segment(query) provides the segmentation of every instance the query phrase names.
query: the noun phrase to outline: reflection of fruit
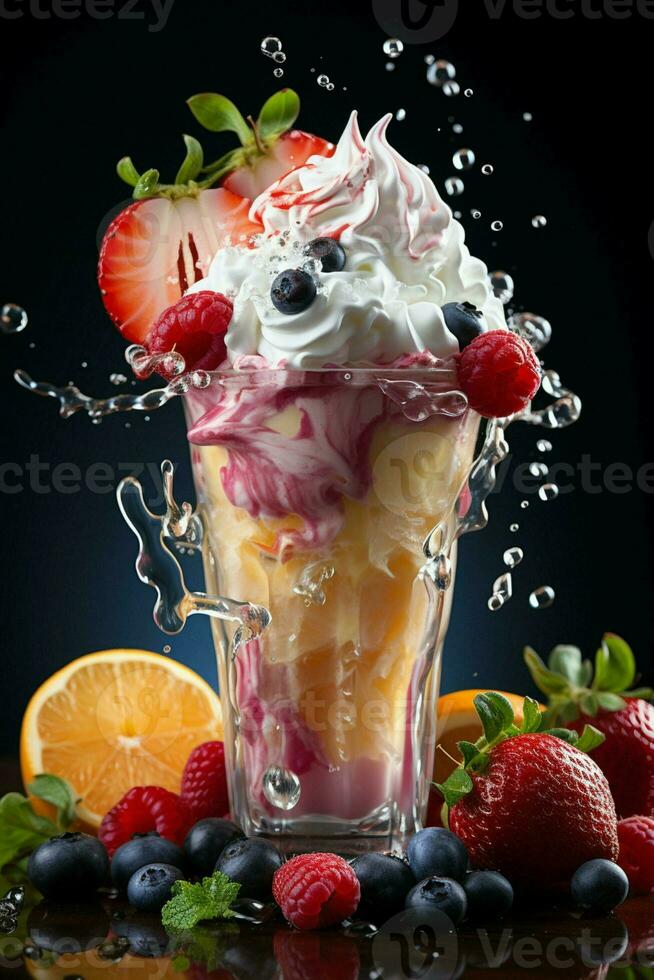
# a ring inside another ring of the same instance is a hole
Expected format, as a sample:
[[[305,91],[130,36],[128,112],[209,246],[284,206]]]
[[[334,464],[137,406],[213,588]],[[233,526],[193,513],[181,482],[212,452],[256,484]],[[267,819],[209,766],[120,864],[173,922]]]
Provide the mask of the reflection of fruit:
[[[481,690],[473,689],[452,692],[441,696],[438,701],[437,712],[437,746],[435,760],[434,780],[441,784],[453,770],[460,759],[460,755],[457,748],[457,742],[463,740],[475,743],[482,734],[481,722],[473,704],[473,698],[484,692]],[[500,692],[511,704],[514,711],[516,724],[521,726],[523,718],[523,697],[510,693]],[[451,757],[457,760],[456,764]]]
[[[109,650],[79,658],[48,679],[34,694],[25,713],[21,735],[21,766],[24,783],[28,785],[39,772],[51,772],[68,780],[82,800],[77,813],[84,827],[97,830],[103,814],[134,785],[155,784],[177,792],[184,765],[192,749],[202,741],[222,738],[222,716],[219,698],[196,673],[172,660],[154,653],[132,650]],[[35,807],[44,813],[44,807],[36,800]]]
[[[360,958],[355,940],[351,937],[331,932],[310,934],[288,929],[279,929],[274,935],[274,950],[285,980],[355,980],[364,973],[360,975]]]

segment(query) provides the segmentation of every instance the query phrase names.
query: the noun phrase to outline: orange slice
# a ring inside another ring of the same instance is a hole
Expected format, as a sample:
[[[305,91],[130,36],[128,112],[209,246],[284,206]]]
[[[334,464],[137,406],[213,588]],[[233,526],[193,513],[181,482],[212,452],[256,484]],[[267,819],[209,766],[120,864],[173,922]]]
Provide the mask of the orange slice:
[[[85,829],[96,830],[104,814],[134,785],[157,785],[179,793],[182,770],[192,749],[204,741],[224,738],[220,699],[208,684],[190,669],[166,657],[151,652],[118,649],[89,654],[74,661],[45,681],[32,697],[24,716],[21,734],[21,769],[26,787],[39,772],[53,773],[69,781],[81,800],[76,814]]]
[[[435,782],[442,783],[453,770],[460,759],[460,755],[457,748],[457,742],[464,740],[474,742],[482,735],[482,727],[473,703],[473,698],[489,689],[473,689],[453,692],[442,696],[438,699],[437,716],[437,742],[434,777]],[[522,709],[524,697],[500,691],[513,707],[517,725],[521,724],[523,719]]]

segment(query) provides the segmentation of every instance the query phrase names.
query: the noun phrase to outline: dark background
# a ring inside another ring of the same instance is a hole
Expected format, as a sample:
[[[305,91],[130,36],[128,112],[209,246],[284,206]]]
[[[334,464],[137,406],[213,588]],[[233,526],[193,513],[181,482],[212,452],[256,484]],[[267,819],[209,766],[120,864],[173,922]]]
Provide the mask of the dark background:
[[[142,416],[113,417],[94,427],[87,418],[58,419],[55,403],[29,396],[10,380],[15,366],[60,384],[72,380],[94,394],[113,394],[109,373],[123,371],[123,343],[103,313],[95,279],[96,241],[104,216],[129,195],[113,171],[119,157],[130,152],[140,170],[156,165],[171,180],[181,159],[181,132],[202,135],[184,103],[189,94],[220,90],[253,114],[279,83],[258,47],[264,34],[279,35],[288,56],[283,83],[298,89],[304,105],[299,125],[335,140],[353,107],[359,107],[364,128],[388,110],[406,109],[406,120],[392,124],[391,140],[413,162],[428,164],[438,187],[454,173],[450,157],[459,146],[472,146],[479,164],[493,163],[495,175],[465,174],[467,190],[453,205],[461,208],[472,251],[515,276],[517,305],[549,317],[555,330],[546,358],[584,398],[584,415],[575,427],[553,435],[554,450],[545,461],[577,464],[585,453],[601,468],[592,478],[598,486],[608,465],[619,461],[635,470],[649,459],[653,258],[647,241],[654,214],[648,142],[654,20],[581,16],[563,21],[547,16],[525,21],[507,4],[501,19],[491,20],[480,1],[465,0],[453,29],[439,43],[406,47],[392,74],[384,70],[383,32],[366,2],[194,2],[177,0],[164,30],[149,32],[147,20],[41,18],[50,0],[38,7],[9,0],[24,16],[0,20],[4,114],[2,152],[3,250],[0,299],[25,305],[31,322],[21,335],[0,337],[3,460],[25,466],[34,454],[49,469],[40,475],[46,491],[56,464],[107,462],[124,475],[140,460],[155,464],[168,455],[180,465],[179,488],[188,498],[192,493],[180,405],[172,404],[146,422]],[[555,642],[575,642],[592,654],[603,631],[618,631],[631,641],[645,676],[652,680],[652,496],[635,489],[619,494],[578,489],[546,504],[513,488],[509,475],[502,494],[491,499],[491,528],[465,539],[444,669],[444,688],[483,686],[530,691],[520,653],[525,642],[545,653]],[[215,671],[208,624],[199,616],[170,642],[151,623],[152,593],[135,579],[135,541],[120,517],[112,494],[35,492],[26,473],[24,491],[2,494],[2,669],[4,688],[0,749],[13,752],[26,699],[53,669],[89,651],[122,646],[159,650],[171,642],[173,655],[214,680]],[[485,608],[492,582],[501,572],[503,549],[516,543],[526,549],[511,603],[495,614]],[[424,81],[427,52],[454,62],[461,88],[473,87],[473,98],[448,98]],[[537,460],[536,440],[547,433],[517,425],[510,434],[514,461]],[[527,602],[530,590],[545,583],[558,592],[553,608],[533,612]],[[227,138],[205,135],[207,152],[216,158],[228,145]],[[329,93],[315,83],[322,70],[337,86]],[[530,220],[538,213],[548,217],[547,228],[535,231]],[[489,230],[493,219],[505,222],[500,235]],[[461,137],[452,133],[452,120],[464,125]],[[479,221],[470,219],[471,207],[483,211]]]

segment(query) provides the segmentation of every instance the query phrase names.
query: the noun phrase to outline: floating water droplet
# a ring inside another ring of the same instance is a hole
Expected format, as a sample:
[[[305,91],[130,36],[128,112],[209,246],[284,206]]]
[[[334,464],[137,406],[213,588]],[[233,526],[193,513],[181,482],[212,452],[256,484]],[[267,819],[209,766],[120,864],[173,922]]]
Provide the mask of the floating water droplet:
[[[429,65],[433,65],[435,61],[436,60],[434,55],[432,54],[428,54],[424,56],[424,60],[425,64]]]
[[[529,112],[525,112],[522,117],[524,121],[529,122],[533,120],[533,114]]]
[[[390,58],[394,59],[399,57],[402,53],[404,49],[404,44],[399,38],[387,38],[383,45],[383,52]]]
[[[4,334],[15,334],[23,331],[27,325],[28,321],[28,317],[26,311],[21,307],[13,303],[5,303],[0,311],[0,328]]]
[[[503,230],[503,222],[499,220],[496,220],[491,223],[491,229],[494,231],[499,231]]]
[[[555,599],[555,592],[553,588],[549,586],[542,586],[532,591],[529,597],[529,605],[534,609],[542,609],[547,608],[552,605]]]
[[[540,499],[546,502],[556,499],[559,494],[559,489],[557,485],[553,483],[547,483],[540,487],[538,492]]]
[[[465,188],[463,180],[457,177],[446,178],[445,184],[445,188],[448,195],[453,196],[458,196],[462,194]]]
[[[492,594],[488,601],[488,608],[492,611],[496,611],[504,605],[512,596],[512,577],[510,571],[498,577],[493,584]]]
[[[519,524],[517,523],[512,523],[509,527],[510,532],[515,533],[519,531]]]
[[[541,215],[538,215],[532,218],[532,226],[535,228],[544,228],[547,224],[547,220],[545,216]]]
[[[469,170],[475,165],[475,156],[474,151],[468,148],[461,148],[454,153],[453,158],[453,164],[456,170]]]
[[[494,172],[494,168],[491,164],[486,164],[482,166],[481,170],[482,174],[487,175],[492,175]]]
[[[430,169],[428,165],[424,164],[419,164],[418,166],[421,171],[428,175],[429,175],[430,171]]]
[[[475,91],[471,88],[467,88],[464,92],[465,97],[469,98],[473,96],[474,92]]]
[[[521,509],[526,510],[529,506],[529,501],[525,499],[521,501],[520,505]]]
[[[396,111],[395,117],[397,121],[403,121],[406,117],[406,110],[403,108],[401,108]]]
[[[109,378],[110,383],[116,386],[127,383],[127,378],[124,374],[120,373],[112,373]]]
[[[272,58],[276,53],[281,51],[282,43],[279,38],[271,36],[266,36],[261,42],[261,52],[265,55]]]
[[[441,87],[446,83],[454,78],[456,74],[456,70],[452,64],[444,59],[430,63],[427,73],[427,80],[432,86]]]
[[[452,128],[454,133],[458,135],[459,135],[463,132],[463,128],[462,124],[458,123],[455,123]]]
[[[333,91],[335,87],[334,83],[333,83],[330,81],[326,86],[327,91]]]
[[[541,452],[549,452],[553,449],[552,444],[549,440],[543,439],[539,439],[537,443],[537,449]]]
[[[394,63],[389,61],[390,62],[386,62],[385,67],[386,71],[390,72],[394,71],[396,67]]]
[[[500,300],[505,305],[511,301],[514,295],[515,286],[513,278],[506,272],[502,270],[496,270],[489,275],[490,283],[494,296]]]
[[[279,78],[283,76],[284,74],[284,70],[280,67],[278,67],[273,70],[273,73],[274,77]]]
[[[544,318],[528,312],[515,314],[509,318],[508,324],[510,329],[529,342],[535,351],[540,351],[549,342],[552,332],[552,328],[549,322]]]
[[[524,553],[522,549],[518,547],[513,547],[505,551],[503,555],[503,560],[505,564],[508,567],[512,569],[518,566],[524,558]]]
[[[281,64],[285,63],[287,58],[286,54],[282,51],[277,51],[271,56],[276,63]]]
[[[455,81],[448,81],[443,84],[442,89],[443,92],[446,96],[451,97],[458,96],[460,93],[460,86],[458,82],[454,80]]]
[[[529,473],[533,476],[539,478],[544,478],[548,473],[548,467],[542,462],[532,462],[529,466]]]
[[[473,219],[478,220],[482,217],[482,212],[477,209],[472,209],[471,211],[471,215]]]
[[[263,774],[262,786],[265,797],[274,807],[287,811],[293,809],[299,801],[301,793],[301,787],[299,778],[292,770],[272,765]]]
[[[317,84],[322,87],[326,88],[330,84],[330,80],[328,76],[324,74],[320,74],[317,78]]]
[[[168,654],[170,653],[172,649],[171,645],[167,644],[163,646],[163,652],[164,654]]]

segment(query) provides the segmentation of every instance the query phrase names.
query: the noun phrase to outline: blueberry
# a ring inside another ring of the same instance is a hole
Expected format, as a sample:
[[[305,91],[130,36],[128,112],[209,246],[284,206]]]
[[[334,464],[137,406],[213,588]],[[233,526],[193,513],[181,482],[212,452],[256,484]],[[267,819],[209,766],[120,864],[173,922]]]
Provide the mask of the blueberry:
[[[156,831],[137,835],[117,849],[111,861],[111,874],[114,885],[122,891],[126,889],[128,883],[134,872],[147,865],[154,863],[160,863],[172,865],[183,871],[185,867],[185,854],[176,844],[161,837]]]
[[[465,879],[468,863],[468,854],[464,844],[455,834],[444,828],[430,827],[419,832],[410,840],[407,851],[408,862],[417,881],[434,875],[454,879],[461,882]]]
[[[329,273],[341,271],[344,267],[346,262],[346,253],[340,244],[332,238],[322,237],[313,240],[307,244],[304,251],[306,255],[321,261],[321,271],[324,273]]]
[[[227,844],[236,839],[245,837],[237,825],[228,820],[210,817],[197,822],[187,836],[184,843],[184,850],[191,869],[198,877],[211,876],[219,856]]]
[[[376,853],[367,853],[359,856],[352,861],[352,865],[361,887],[361,899],[356,913],[358,918],[381,924],[395,914],[403,909],[406,896],[415,883],[415,879],[409,867],[399,858]]]
[[[483,315],[474,305],[467,302],[445,304],[441,309],[448,329],[458,340],[461,351],[480,335],[487,330],[483,320]]]
[[[405,903],[407,909],[428,906],[448,916],[455,926],[466,916],[467,906],[466,894],[462,886],[455,880],[445,877],[431,876],[415,885],[408,894]]]
[[[510,882],[502,875],[494,871],[476,871],[467,875],[463,883],[468,903],[468,910],[469,916],[480,920],[504,915],[512,907],[514,895]]]
[[[574,874],[571,881],[571,894],[576,905],[586,908],[595,913],[606,914],[624,902],[628,894],[629,884],[626,874],[618,865],[608,859],[593,859],[583,864]]]
[[[273,304],[280,313],[287,315],[294,315],[300,313],[310,306],[316,296],[316,286],[313,277],[308,273],[301,270],[288,269],[279,274],[274,280],[271,287],[271,299]]]
[[[233,841],[225,847],[216,864],[215,870],[223,873],[232,880],[241,884],[239,898],[249,898],[265,902],[271,900],[272,890],[272,881],[274,874],[282,865],[281,855],[273,845],[262,839],[251,838]]]
[[[151,912],[160,910],[171,896],[172,887],[175,882],[184,878],[184,874],[180,869],[169,864],[159,863],[152,863],[137,870],[130,878],[127,887],[127,895],[129,903],[137,909],[141,911]]]
[[[68,898],[75,898],[94,891],[104,883],[109,873],[109,858],[103,845],[97,838],[81,833],[67,833],[54,837],[40,845],[31,855],[28,864],[28,876],[33,885],[47,898],[57,899]]]

